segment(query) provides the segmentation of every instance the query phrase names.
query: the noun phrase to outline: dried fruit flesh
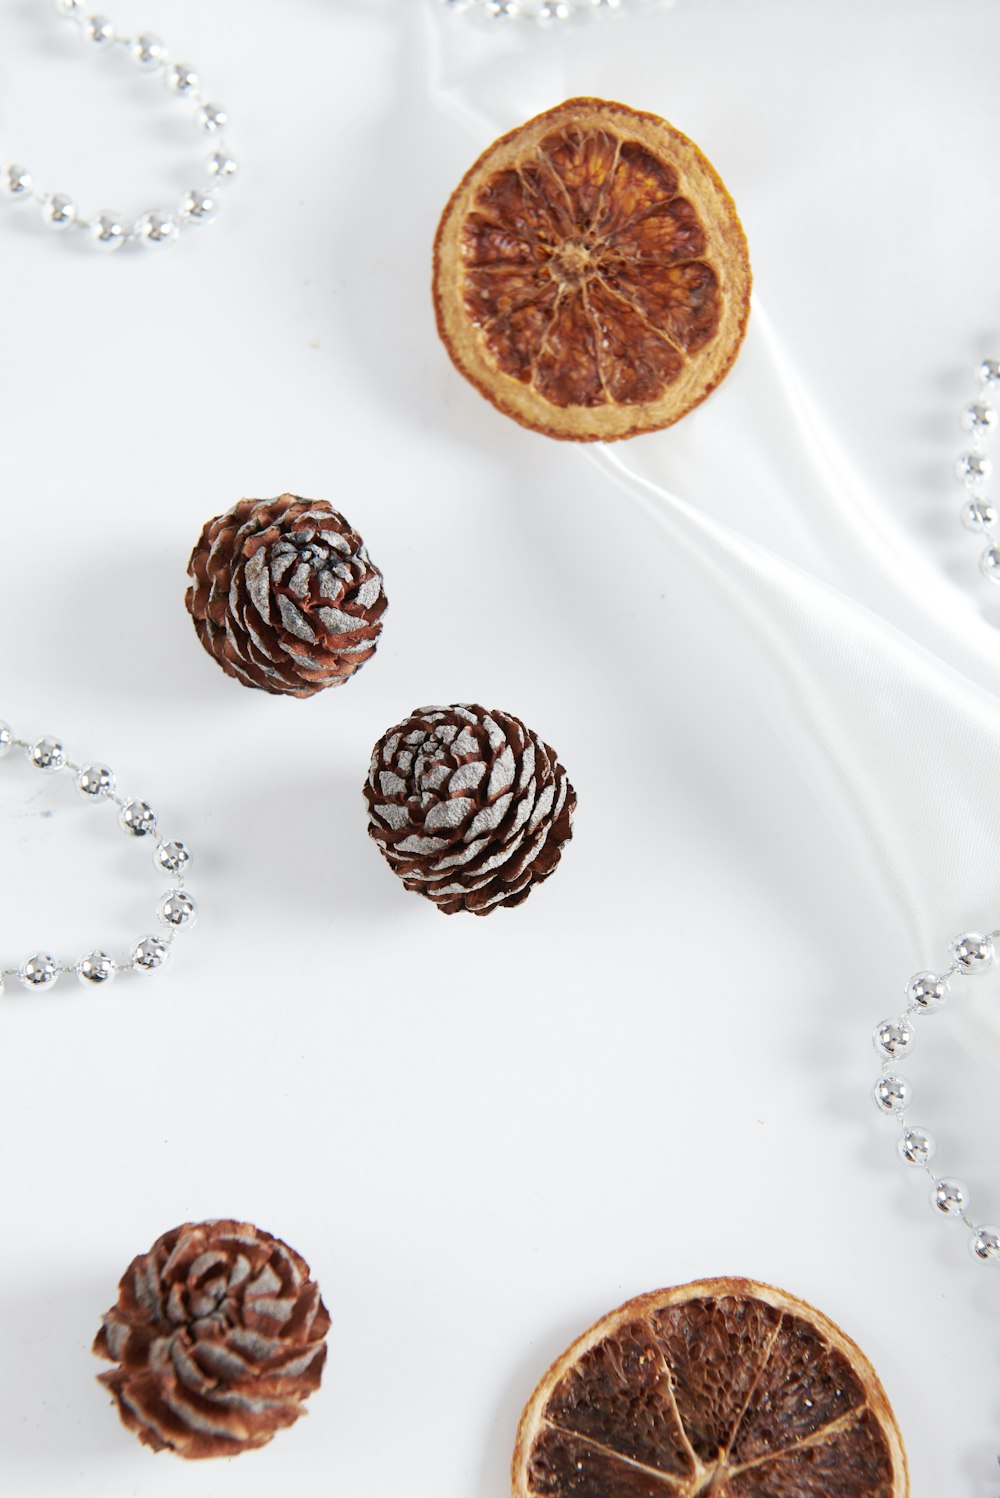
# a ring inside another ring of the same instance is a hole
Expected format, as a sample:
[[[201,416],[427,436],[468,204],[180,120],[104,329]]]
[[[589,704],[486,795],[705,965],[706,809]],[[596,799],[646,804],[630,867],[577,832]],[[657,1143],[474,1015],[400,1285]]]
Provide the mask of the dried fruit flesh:
[[[907,1498],[909,1487],[905,1457],[896,1421],[876,1375],[861,1350],[821,1313],[781,1291],[746,1279],[704,1281],[639,1297],[602,1319],[555,1362],[536,1389],[522,1416],[512,1468],[514,1498]]]
[[[572,440],[613,440],[668,426],[705,398],[730,368],[744,336],[749,307],[750,275],[745,236],[726,188],[697,146],[663,120],[606,100],[572,99],[498,140],[479,158],[454,193],[439,225],[434,256],[434,295],[439,332],[456,366],[496,406],[523,424],[554,437]]]

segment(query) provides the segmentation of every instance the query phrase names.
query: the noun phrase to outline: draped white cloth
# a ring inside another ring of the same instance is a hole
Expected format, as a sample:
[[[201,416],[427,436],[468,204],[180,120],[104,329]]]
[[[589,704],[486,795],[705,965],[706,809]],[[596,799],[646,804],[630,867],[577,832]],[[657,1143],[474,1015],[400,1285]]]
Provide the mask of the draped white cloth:
[[[948,942],[961,931],[1000,925],[1000,637],[988,618],[993,600],[975,565],[983,542],[969,536],[963,566],[946,572],[947,547],[928,545],[926,515],[908,516],[886,505],[810,392],[810,372],[788,349],[780,323],[769,314],[769,276],[758,271],[749,335],[734,374],[706,405],[663,434],[594,451],[594,459],[682,550],[729,615],[735,651],[752,642],[755,670],[775,684],[774,708],[805,759],[821,763],[845,815],[852,819],[913,938],[914,967],[945,967]],[[585,72],[593,92],[602,73],[602,31],[599,23],[538,38],[528,26],[455,27],[432,10],[432,52],[437,98],[477,145],[530,109],[533,99],[560,99]],[[669,14],[644,12],[604,23],[622,27],[612,59],[603,64],[608,97],[638,98],[688,130],[671,101],[685,41],[705,39],[693,26],[708,10],[720,30],[736,19],[733,6],[700,6],[694,2]],[[949,470],[963,443],[958,407],[977,393],[973,364],[942,393],[938,356],[953,371],[957,348],[922,348],[928,384],[946,419],[935,478],[942,515],[957,528],[961,493]],[[958,1027],[969,1046],[1000,1064],[1000,1020],[993,996],[966,984]],[[902,72],[884,80],[886,116],[896,112],[914,139],[912,190],[935,153],[906,105],[919,80]],[[832,168],[790,139],[779,173],[786,188]],[[738,153],[740,118],[720,105],[713,114],[715,163],[727,178],[726,153]],[[857,330],[844,325],[842,347],[831,356],[847,368]],[[881,428],[878,392],[859,445]],[[650,96],[650,55],[665,60],[665,73]],[[816,112],[828,102],[828,84],[816,77]],[[955,328],[976,324],[974,297]],[[865,183],[851,212],[865,218]],[[626,24],[634,27],[634,48],[620,45]],[[721,92],[734,85],[721,69],[715,76]],[[766,185],[766,169],[758,167],[753,186]],[[848,38],[861,14],[845,16]]]

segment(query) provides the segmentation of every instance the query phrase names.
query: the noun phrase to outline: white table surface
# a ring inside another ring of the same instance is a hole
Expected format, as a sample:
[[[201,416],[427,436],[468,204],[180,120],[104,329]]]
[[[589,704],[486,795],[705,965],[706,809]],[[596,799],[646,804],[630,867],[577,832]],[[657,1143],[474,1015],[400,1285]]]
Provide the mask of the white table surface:
[[[588,454],[516,429],[463,384],[437,343],[428,293],[430,241],[443,201],[492,132],[572,93],[601,93],[660,111],[702,144],[733,191],[748,231],[760,300],[833,432],[929,565],[979,595],[949,476],[972,361],[998,329],[996,163],[1000,6],[979,2],[680,0],[676,9],[528,43],[479,36],[418,0],[117,0],[121,26],[154,28],[196,62],[233,115],[231,143],[245,167],[217,225],[160,257],[91,257],[0,204],[2,504],[0,714],[28,736],[57,731],[79,755],[104,757],[191,847],[202,920],[164,974],[86,995],[70,982],[39,998],[8,992],[0,1012],[0,1488],[13,1498],[334,1494],[363,1498],[503,1498],[518,1412],[552,1357],[604,1311],[642,1290],[724,1272],[767,1279],[819,1305],[861,1343],[879,1369],[904,1431],[916,1498],[995,1498],[1000,1278],[972,1263],[953,1224],[937,1222],[870,1105],[870,1030],[920,957],[867,842],[765,683],[758,656],[648,517]],[[260,1453],[199,1465],[151,1455],[117,1424],[88,1348],[127,1261],[178,1221],[243,1216],[283,1236],[309,1259],[334,1319],[326,1375],[306,1418]],[[579,793],[577,832],[556,875],[518,911],[447,920],[396,882],[367,837],[360,791],[374,739],[416,704],[468,700],[510,708],[556,746]],[[203,522],[242,495],[326,496],[361,530],[385,576],[391,606],[377,656],[348,687],[303,703],[240,689],[200,649],[183,606],[186,558]],[[48,185],[138,214],[188,185],[191,137],[126,71],[76,53],[41,0],[0,6],[0,157],[25,160]],[[100,812],[10,759],[0,773],[2,960],[50,943],[72,954],[96,937],[124,944],[150,917],[158,876]],[[943,1016],[937,1050],[913,1066],[929,1116],[989,1219],[1000,1216],[994,1067],[959,1044]],[[743,504],[728,412],[755,378],[749,359],[699,414],[702,461],[681,476],[688,499],[767,543],[793,534],[781,505]],[[780,453],[780,422],[758,441]]]

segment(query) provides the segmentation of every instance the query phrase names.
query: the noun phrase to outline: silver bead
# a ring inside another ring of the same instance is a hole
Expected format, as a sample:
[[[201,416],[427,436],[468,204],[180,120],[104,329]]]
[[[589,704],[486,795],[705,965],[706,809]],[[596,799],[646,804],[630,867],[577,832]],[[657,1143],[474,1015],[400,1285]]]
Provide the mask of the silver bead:
[[[9,754],[13,746],[14,738],[13,732],[9,724],[0,720],[0,758],[4,757]]]
[[[77,20],[82,19],[84,9],[82,0],[54,0],[53,7],[57,14],[65,18]]]
[[[960,418],[962,428],[968,432],[991,433],[996,430],[998,422],[996,410],[991,406],[983,402],[975,402],[968,405],[962,410]]]
[[[238,162],[227,151],[216,151],[207,159],[206,170],[210,178],[219,183],[232,180],[238,174],[239,168]]]
[[[86,16],[84,23],[84,34],[91,43],[98,47],[108,47],[114,42],[116,35],[115,27],[112,22],[107,16],[100,13],[96,13]]]
[[[36,741],[29,747],[28,758],[34,767],[46,773],[55,773],[64,767],[66,758],[64,748],[60,740],[53,737],[45,737]]]
[[[912,1048],[914,1037],[914,1029],[905,1017],[897,1019],[886,1019],[875,1028],[873,1040],[876,1051],[883,1059],[893,1060],[908,1055]]]
[[[131,43],[130,55],[134,65],[145,71],[153,71],[163,66],[167,58],[167,46],[161,38],[151,33],[142,33]]]
[[[190,861],[191,855],[185,844],[179,841],[169,841],[161,844],[155,849],[153,860],[155,865],[162,870],[173,875],[181,874]]]
[[[536,19],[541,24],[549,24],[564,21],[570,18],[572,11],[571,7],[566,0],[543,0],[536,13]]]
[[[442,0],[445,8],[457,14],[468,10],[473,3],[473,0]]]
[[[873,1098],[879,1111],[889,1114],[904,1112],[912,1100],[912,1089],[910,1084],[905,1078],[894,1075],[883,1075],[876,1081],[873,1091]]]
[[[992,582],[1000,582],[1000,547],[992,545],[983,551],[979,560],[979,567],[982,574]]]
[[[138,838],[154,833],[156,828],[156,817],[151,807],[142,800],[131,799],[122,807],[119,818],[120,825],[124,831]]]
[[[985,454],[976,452],[968,452],[959,456],[955,464],[955,472],[957,479],[971,488],[987,480],[992,472],[992,462]]]
[[[101,251],[110,252],[120,249],[127,237],[121,216],[111,210],[104,210],[89,224],[89,232],[92,244]]]
[[[980,362],[976,372],[980,384],[987,387],[1000,385],[1000,361],[992,359],[985,359]]]
[[[970,1252],[975,1259],[982,1262],[1000,1262],[1000,1228],[984,1225],[975,1229],[970,1238],[969,1242]]]
[[[959,1216],[966,1210],[969,1200],[969,1194],[965,1184],[954,1178],[938,1178],[933,1182],[930,1199],[934,1209],[943,1215]]]
[[[205,102],[198,111],[198,123],[203,132],[210,135],[220,133],[229,124],[229,117],[225,108],[220,104],[213,102]]]
[[[0,195],[14,202],[25,202],[31,200],[33,193],[33,178],[28,169],[20,163],[9,163],[0,167]]]
[[[77,204],[68,195],[56,193],[49,196],[43,203],[41,212],[44,223],[55,232],[61,232],[73,226],[78,216]]]
[[[996,524],[998,516],[995,507],[989,502],[983,499],[971,499],[962,506],[960,514],[962,524],[968,530],[974,532],[981,532],[992,529]]]
[[[75,969],[78,980],[85,986],[100,986],[110,984],[116,976],[117,966],[113,959],[105,952],[97,950],[84,955],[78,962]]]
[[[512,19],[520,15],[520,6],[517,0],[484,0],[484,10],[487,15],[496,19]]]
[[[189,63],[175,62],[167,66],[164,76],[165,85],[171,93],[179,96],[188,97],[196,92],[200,82],[200,78],[197,72]]]
[[[213,221],[217,215],[219,201],[211,194],[205,193],[196,188],[190,188],[182,200],[179,209],[182,220],[187,224],[201,224]]]
[[[906,997],[914,1007],[924,1012],[934,1012],[946,1002],[949,990],[946,979],[927,971],[923,971],[913,975],[906,988]]]
[[[993,942],[990,936],[970,931],[959,937],[952,943],[951,953],[954,960],[964,973],[970,974],[982,972],[992,964],[995,956]]]
[[[36,953],[24,962],[19,971],[19,980],[26,989],[38,991],[50,988],[55,984],[59,975],[57,966],[53,957],[46,953]]]
[[[135,240],[145,249],[159,249],[168,247],[176,242],[179,237],[179,227],[177,221],[172,214],[154,210],[143,214],[136,223],[133,233]]]
[[[88,799],[104,798],[113,794],[115,787],[115,775],[108,766],[101,764],[91,764],[81,768],[76,777],[76,785],[81,795]]]
[[[906,1163],[917,1166],[926,1165],[936,1154],[936,1142],[933,1136],[927,1131],[918,1127],[908,1127],[898,1142],[897,1148],[901,1158]]]
[[[135,943],[131,951],[131,960],[136,971],[143,973],[152,972],[163,966],[169,955],[169,946],[162,938],[155,936],[146,936]]]
[[[162,898],[157,908],[157,915],[162,924],[173,930],[189,930],[195,925],[197,917],[197,909],[194,901],[185,890],[172,890]]]

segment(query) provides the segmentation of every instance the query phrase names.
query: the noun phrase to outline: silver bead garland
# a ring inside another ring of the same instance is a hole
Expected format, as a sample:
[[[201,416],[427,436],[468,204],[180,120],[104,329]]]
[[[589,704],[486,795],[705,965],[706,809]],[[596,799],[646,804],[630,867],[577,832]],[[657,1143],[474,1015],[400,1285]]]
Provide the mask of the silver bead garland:
[[[949,999],[952,980],[986,972],[996,961],[1000,929],[989,933],[965,932],[951,943],[950,964],[939,973],[920,971],[911,978],[905,988],[906,1004],[901,1014],[881,1021],[874,1030],[873,1043],[882,1065],[872,1093],[877,1111],[895,1120],[901,1132],[896,1148],[904,1163],[923,1170],[931,1181],[930,1204],[935,1214],[956,1219],[967,1229],[970,1253],[977,1261],[1000,1263],[1000,1227],[978,1224],[971,1215],[969,1193],[962,1180],[939,1174],[935,1165],[936,1143],[933,1135],[921,1126],[910,1124],[906,1116],[914,1093],[908,1080],[896,1070],[897,1063],[911,1053],[917,1035],[913,1021],[937,1012]]]
[[[164,965],[176,935],[194,926],[198,907],[183,885],[191,853],[183,842],[164,837],[159,831],[155,813],[145,801],[120,795],[112,769],[102,763],[79,764],[68,757],[61,739],[46,736],[32,741],[16,737],[9,724],[0,720],[0,759],[8,757],[14,749],[22,750],[33,768],[44,774],[70,773],[80,794],[89,803],[107,802],[117,808],[119,826],[127,836],[152,843],[154,866],[169,878],[170,886],[160,899],[156,911],[160,932],[142,936],[134,942],[126,958],[116,958],[104,950],[91,950],[75,961],[62,962],[46,951],[33,953],[17,966],[0,966],[0,995],[4,990],[7,979],[17,979],[27,990],[38,991],[52,987],[61,975],[74,973],[85,987],[106,986],[121,972],[151,973]]]
[[[998,512],[987,496],[986,487],[992,472],[992,462],[986,450],[987,441],[997,430],[998,414],[990,399],[1000,389],[1000,360],[983,358],[976,368],[977,396],[961,411],[961,425],[969,438],[968,447],[959,455],[955,465],[955,477],[965,488],[968,497],[961,510],[962,524],[969,530],[982,536],[988,543],[980,556],[979,569],[990,581],[1000,584],[1000,548],[996,535]]]
[[[215,220],[220,202],[219,189],[236,177],[239,165],[225,145],[228,112],[203,92],[198,74],[190,64],[172,59],[163,40],[148,32],[133,37],[121,34],[106,15],[88,12],[81,0],[54,0],[56,13],[76,26],[83,41],[98,52],[114,50],[129,58],[137,70],[161,79],[170,95],[193,108],[195,127],[212,148],[203,165],[206,177],[201,186],[190,187],[175,207],[145,211],[131,225],[117,212],[106,208],[87,218],[68,194],[39,189],[28,167],[13,161],[0,166],[0,195],[14,205],[34,204],[47,228],[57,232],[74,231],[85,236],[95,249],[111,253],[127,245],[149,250],[166,248],[177,242],[183,229]]]
[[[439,0],[446,10],[455,13],[469,13],[497,22],[528,21],[544,27],[597,14],[615,14],[628,10],[634,11],[650,0]]]

